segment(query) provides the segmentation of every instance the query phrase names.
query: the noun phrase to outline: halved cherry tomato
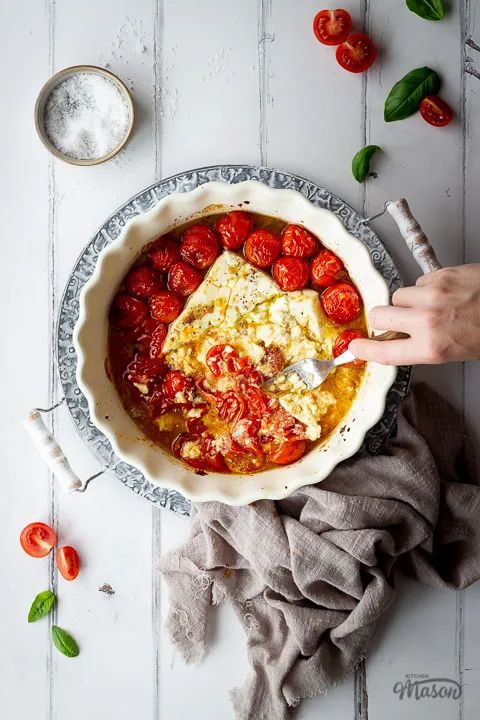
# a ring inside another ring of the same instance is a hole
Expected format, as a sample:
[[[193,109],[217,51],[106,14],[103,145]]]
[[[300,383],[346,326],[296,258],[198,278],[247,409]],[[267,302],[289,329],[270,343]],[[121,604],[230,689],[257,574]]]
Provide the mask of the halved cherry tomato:
[[[443,127],[449,124],[453,118],[453,113],[449,105],[442,99],[436,96],[427,96],[420,102],[420,112],[424,120],[431,125],[437,127]]]
[[[180,252],[183,259],[201,270],[211,266],[220,253],[220,247],[219,242],[215,233],[210,227],[204,224],[196,224],[185,231],[183,235],[180,247]]]
[[[284,291],[295,291],[303,289],[309,282],[310,269],[307,261],[299,257],[282,257],[274,262],[272,269],[272,274],[280,288]]]
[[[219,235],[223,246],[229,250],[235,250],[240,249],[251,231],[253,226],[253,220],[251,215],[243,211],[231,211],[219,219],[216,223],[215,228]]]
[[[303,456],[307,450],[308,444],[306,440],[288,440],[268,456],[268,459],[272,462],[279,465],[287,465],[294,462]]]
[[[172,265],[180,259],[180,250],[178,245],[173,240],[166,237],[160,237],[152,244],[148,253],[148,256],[151,263],[156,269],[166,272],[170,269]]]
[[[241,447],[255,455],[263,457],[263,453],[258,436],[258,433],[260,429],[260,421],[257,417],[252,419],[242,419],[234,424],[231,431],[231,435],[234,441]]]
[[[128,329],[140,325],[147,315],[147,307],[144,301],[140,299],[124,293],[119,293],[113,300],[110,310],[110,320],[113,326],[117,329]]]
[[[165,282],[163,278],[157,274],[149,267],[143,266],[131,270],[127,276],[125,281],[126,289],[133,294],[144,298],[148,298],[162,291],[165,287]]]
[[[345,282],[341,282],[330,286],[321,294],[321,304],[327,316],[337,324],[345,324],[354,320],[360,315],[362,307],[362,301],[357,290],[352,284]]]
[[[173,264],[170,269],[168,277],[168,285],[169,289],[174,291],[183,296],[187,296],[193,293],[199,286],[203,280],[203,276],[195,268],[183,261],[180,261]]]
[[[351,34],[347,41],[338,46],[336,53],[337,62],[346,70],[353,73],[358,73],[366,71],[372,65],[376,58],[376,49],[374,44],[369,37],[361,33]]]
[[[312,282],[320,287],[327,287],[345,275],[345,269],[343,263],[334,253],[324,248],[313,260],[311,266],[311,276]]]
[[[63,546],[57,550],[56,559],[57,566],[62,576],[67,580],[72,581],[78,576],[80,569],[80,559],[77,550],[71,546]]]
[[[20,535],[20,542],[23,549],[28,555],[38,558],[44,557],[49,554],[57,539],[55,531],[50,527],[44,523],[40,522],[35,522],[26,526],[22,531]]]
[[[220,344],[211,347],[206,356],[206,363],[210,371],[215,377],[219,377],[224,374],[234,374],[239,372],[246,366],[248,359],[244,356],[240,356],[236,350],[231,345],[225,344]]]
[[[352,20],[350,15],[346,10],[340,9],[334,10],[322,10],[318,12],[313,21],[313,28],[316,39],[323,44],[332,46],[337,45],[345,41],[349,36],[352,26]]]
[[[192,379],[188,377],[180,370],[171,370],[165,376],[163,384],[163,391],[166,398],[178,404],[185,404],[189,402],[189,400],[186,396],[185,391],[189,391],[193,390],[194,383]]]
[[[161,357],[163,344],[165,340],[167,333],[167,329],[165,324],[159,323],[153,332],[149,344],[150,358],[157,358]]]
[[[244,249],[245,256],[247,260],[257,267],[262,268],[266,268],[270,267],[280,254],[281,250],[281,238],[277,235],[267,230],[259,229],[250,234],[246,241]]]
[[[347,329],[340,333],[335,340],[332,349],[333,357],[337,357],[347,351],[350,343],[352,340],[360,338],[365,338],[366,336],[365,332],[358,330],[349,330]],[[347,365],[355,365],[359,366],[364,364],[363,360],[357,358],[357,359]]]
[[[312,257],[316,253],[318,245],[317,238],[311,233],[303,227],[296,225],[287,225],[282,232],[282,254],[289,256],[307,258]]]
[[[228,423],[234,423],[247,415],[248,410],[246,402],[240,395],[233,391],[228,391],[225,393],[219,393],[217,397],[217,411],[220,418]]]
[[[183,301],[178,295],[171,291],[162,291],[155,295],[150,300],[150,312],[153,318],[164,323],[169,323],[176,319],[181,313],[183,306]]]

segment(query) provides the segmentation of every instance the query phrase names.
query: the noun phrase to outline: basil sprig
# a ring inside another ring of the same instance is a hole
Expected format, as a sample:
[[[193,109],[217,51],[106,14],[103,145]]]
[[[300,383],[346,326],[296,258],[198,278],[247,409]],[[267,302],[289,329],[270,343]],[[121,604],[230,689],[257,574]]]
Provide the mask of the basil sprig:
[[[435,71],[427,67],[423,67],[412,70],[393,86],[385,102],[384,113],[384,118],[386,122],[390,122],[400,120],[410,116],[417,111],[423,98],[429,95],[436,95],[440,88],[440,79]]]
[[[445,9],[444,0],[406,0],[407,8],[424,19],[436,21],[441,20],[445,17]]]
[[[54,605],[56,599],[54,593],[49,590],[47,590],[38,594],[33,601],[28,614],[28,622],[30,623],[35,622],[49,614]]]
[[[352,162],[352,173],[357,182],[362,183],[368,175],[370,167],[370,161],[376,151],[381,150],[380,146],[374,145],[367,145],[354,155]]]
[[[57,626],[52,626],[52,638],[53,642],[59,651],[68,657],[74,657],[79,655],[79,649],[77,643],[65,630]]]

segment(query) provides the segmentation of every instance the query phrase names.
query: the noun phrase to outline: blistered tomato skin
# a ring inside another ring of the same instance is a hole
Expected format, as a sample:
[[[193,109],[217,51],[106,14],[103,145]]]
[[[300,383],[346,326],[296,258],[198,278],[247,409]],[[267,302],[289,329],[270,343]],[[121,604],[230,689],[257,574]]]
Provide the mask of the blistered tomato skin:
[[[163,344],[165,340],[167,333],[167,326],[163,323],[159,323],[156,328],[153,332],[150,341],[149,348],[150,358],[159,358],[162,356],[162,352]]]
[[[329,9],[318,12],[313,21],[313,29],[317,40],[323,44],[331,46],[337,45],[347,40],[352,28],[352,20],[350,15],[346,10],[340,9],[332,10]]]
[[[221,218],[216,223],[215,228],[220,237],[223,247],[229,250],[236,250],[240,249],[251,232],[253,227],[253,219],[251,215],[243,211],[231,211]]]
[[[145,266],[131,269],[125,281],[125,286],[128,292],[143,298],[148,299],[153,295],[161,291],[165,288],[165,279],[159,275],[150,268]]]
[[[343,263],[334,253],[324,248],[313,260],[311,266],[311,278],[313,283],[319,287],[327,287],[332,284],[345,275],[345,269]]]
[[[257,230],[252,233],[248,237],[244,247],[244,251],[246,259],[258,268],[269,268],[278,257],[281,251],[281,238],[268,230]]]
[[[317,252],[318,244],[316,237],[312,235],[309,231],[302,227],[297,225],[287,225],[282,232],[282,251],[283,255],[295,257],[308,258],[312,257]]]
[[[172,291],[163,291],[154,296],[150,300],[150,312],[153,318],[164,323],[169,323],[176,319],[181,313],[183,306],[183,302],[181,298]]]
[[[110,320],[113,326],[117,329],[131,329],[141,324],[148,314],[147,306],[143,300],[134,297],[126,293],[120,293],[113,300],[110,310]]]
[[[168,279],[168,285],[169,289],[185,297],[193,293],[200,285],[204,277],[195,268],[183,261],[180,261],[172,265],[169,272]]]
[[[193,389],[193,381],[180,370],[170,370],[165,376],[163,384],[163,393],[167,399],[180,404],[185,404],[188,400],[185,398],[180,398],[178,395]]]
[[[148,257],[151,264],[158,270],[166,272],[170,269],[172,265],[180,259],[180,248],[174,241],[165,237],[160,237],[152,245],[148,253]]]
[[[351,284],[346,282],[341,282],[330,286],[323,292],[320,299],[324,311],[329,318],[338,324],[345,324],[353,321],[360,315],[362,307],[362,302],[359,294],[355,287]]]
[[[215,233],[209,226],[202,224],[197,224],[186,230],[183,235],[180,247],[180,254],[183,259],[199,269],[205,269],[211,266],[220,253],[220,245],[217,237]]]
[[[337,357],[347,351],[350,343],[352,340],[367,337],[365,332],[359,330],[355,330],[345,330],[338,335],[334,342],[332,350],[333,357]],[[364,361],[360,359],[356,359],[351,363],[347,363],[353,365],[360,366],[364,364]]]
[[[308,284],[310,276],[310,269],[308,263],[303,259],[299,257],[282,257],[274,262],[272,269],[273,276],[280,288],[285,292],[301,290]]]
[[[307,441],[303,440],[287,440],[280,448],[269,455],[268,459],[275,464],[280,465],[288,465],[300,459],[306,452],[308,445]]]
[[[226,374],[235,374],[239,372],[244,368],[248,361],[245,356],[240,357],[238,353],[230,344],[220,344],[211,347],[207,353],[205,361],[211,373],[216,377]]]
[[[376,49],[374,44],[369,37],[361,33],[351,34],[348,40],[337,47],[336,54],[337,61],[343,69],[353,73],[360,73],[365,71],[372,65],[376,58]]]

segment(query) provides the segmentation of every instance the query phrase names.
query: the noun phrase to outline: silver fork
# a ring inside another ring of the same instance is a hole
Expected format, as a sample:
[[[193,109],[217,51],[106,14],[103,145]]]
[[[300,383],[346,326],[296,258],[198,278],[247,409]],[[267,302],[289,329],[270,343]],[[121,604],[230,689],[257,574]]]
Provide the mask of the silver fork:
[[[298,361],[288,366],[275,376],[264,383],[263,386],[268,391],[275,392],[274,385],[281,379],[287,380],[289,376],[294,374],[298,376],[307,390],[313,390],[322,384],[334,368],[351,362],[357,358],[354,354],[348,350],[335,358],[327,360],[323,360],[311,358]],[[378,341],[409,338],[407,334],[394,331],[388,331],[373,338]]]

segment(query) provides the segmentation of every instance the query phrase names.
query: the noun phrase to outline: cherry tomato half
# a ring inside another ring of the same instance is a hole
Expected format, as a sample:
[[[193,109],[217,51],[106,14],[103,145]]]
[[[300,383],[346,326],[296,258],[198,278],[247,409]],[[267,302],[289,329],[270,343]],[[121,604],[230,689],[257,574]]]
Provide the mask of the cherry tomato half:
[[[362,301],[357,290],[352,284],[345,282],[341,282],[330,286],[323,292],[320,299],[323,308],[327,316],[337,324],[345,324],[354,320],[360,315],[362,307]]]
[[[168,277],[168,285],[169,289],[174,291],[183,296],[187,296],[193,293],[199,286],[203,279],[201,273],[195,268],[183,261],[180,261],[173,264],[170,269]]]
[[[35,522],[26,526],[22,531],[20,535],[20,542],[23,549],[28,555],[38,558],[44,557],[49,554],[57,539],[55,531],[50,527],[44,523],[40,522]]]
[[[353,73],[360,73],[365,71],[372,65],[376,58],[376,49],[374,44],[369,37],[361,33],[351,34],[347,41],[338,46],[336,53],[337,62],[346,70]]]
[[[310,269],[307,261],[299,257],[282,257],[274,262],[272,269],[272,275],[281,289],[286,292],[301,290],[307,285],[309,281]]]
[[[204,224],[196,224],[185,231],[183,235],[180,247],[180,253],[183,259],[201,270],[211,266],[220,253],[220,247],[219,242],[215,233],[210,227]]]
[[[313,28],[316,39],[323,44],[332,46],[337,45],[345,41],[349,36],[352,26],[352,20],[350,15],[346,10],[340,9],[334,10],[322,10],[318,12],[313,21]]]
[[[152,244],[148,253],[148,256],[151,263],[156,269],[166,272],[170,269],[172,265],[180,259],[180,249],[176,242],[166,237],[160,237]]]
[[[340,333],[335,339],[332,350],[333,357],[337,357],[347,351],[350,343],[352,340],[360,338],[365,338],[366,336],[365,332],[358,330],[349,330],[347,329]],[[347,365],[355,365],[360,366],[364,364],[363,360],[357,358],[357,359]]]
[[[71,546],[63,546],[57,550],[56,557],[56,561],[59,571],[64,578],[69,581],[73,580],[78,576],[80,569],[80,559],[77,550]]]
[[[426,96],[421,102],[419,107],[421,115],[426,122],[435,127],[443,127],[449,124],[453,118],[453,113],[449,105],[442,99],[436,96]]]
[[[269,453],[268,459],[272,462],[279,465],[286,465],[294,462],[303,456],[307,450],[308,444],[306,440],[289,440],[284,443],[276,450],[270,454]]]
[[[235,349],[231,345],[225,344],[219,344],[211,347],[206,356],[205,362],[211,372],[215,377],[219,377],[224,374],[232,374],[237,373],[244,368],[248,361],[247,357],[241,357]]]
[[[323,249],[313,260],[311,266],[311,278],[313,283],[320,287],[327,287],[332,284],[337,280],[344,276],[345,270],[342,262],[331,250]]]
[[[280,254],[281,250],[281,240],[279,236],[267,230],[259,229],[250,234],[246,241],[244,249],[245,257],[255,266],[261,268],[266,268],[270,267]]]
[[[127,276],[125,282],[126,289],[134,295],[144,298],[148,298],[161,291],[165,288],[165,279],[158,275],[150,268],[143,266],[131,270]]]
[[[316,253],[318,245],[317,238],[304,228],[297,225],[287,225],[282,232],[282,254],[289,256],[307,258],[312,257]]]
[[[164,291],[153,296],[150,300],[150,312],[153,318],[165,323],[169,323],[176,319],[181,313],[183,306],[182,299],[172,291]]]
[[[143,300],[134,297],[125,293],[119,293],[113,300],[110,310],[110,319],[113,326],[117,329],[129,329],[137,326],[141,324],[147,315],[147,306]]]
[[[223,246],[229,250],[236,250],[241,248],[251,231],[253,226],[253,220],[251,215],[243,211],[231,211],[219,219],[216,224],[215,228],[220,237]]]

